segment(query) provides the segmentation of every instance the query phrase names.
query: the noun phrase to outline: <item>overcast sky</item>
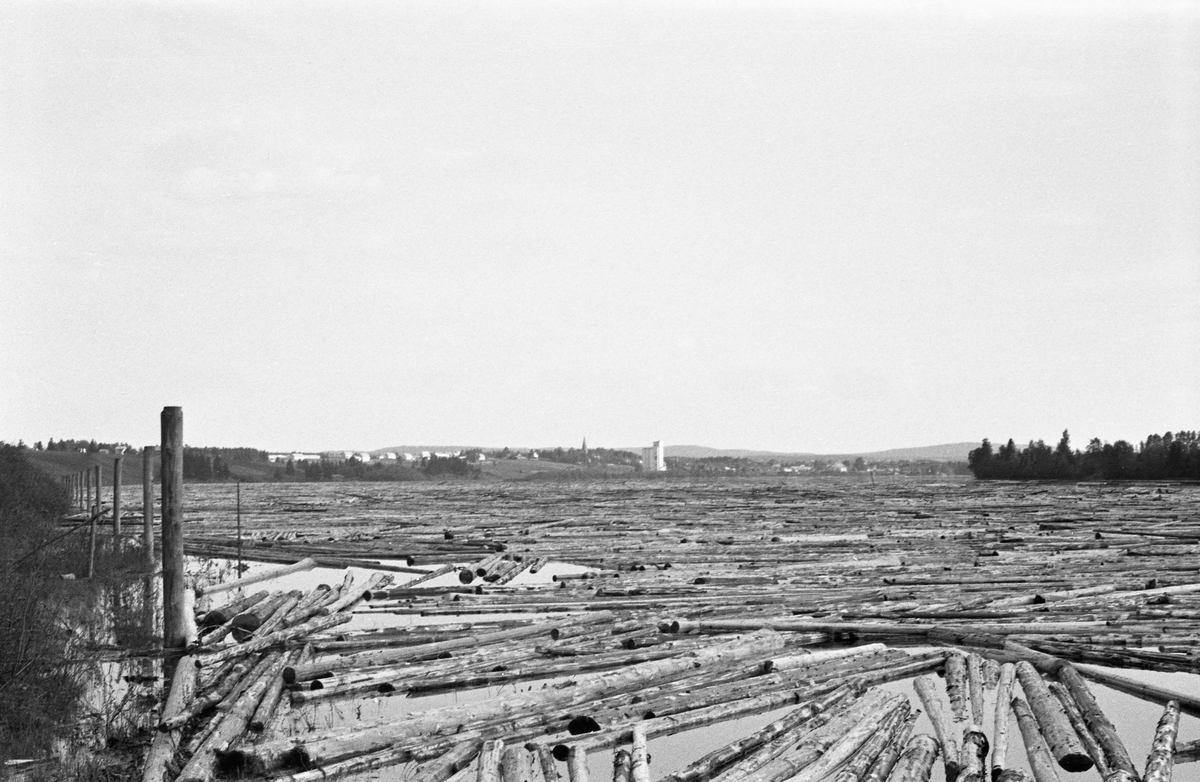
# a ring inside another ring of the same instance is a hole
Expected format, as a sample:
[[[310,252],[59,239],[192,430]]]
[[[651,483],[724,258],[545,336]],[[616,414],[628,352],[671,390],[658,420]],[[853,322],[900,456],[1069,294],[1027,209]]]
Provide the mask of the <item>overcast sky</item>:
[[[842,453],[987,438],[1054,441],[1069,427],[1076,445],[1200,427],[1200,16],[1194,2],[867,3],[437,2],[3,3],[0,19],[0,439],[91,438],[153,444],[163,405],[182,405],[189,444],[307,449],[425,444],[637,446],[648,442]]]

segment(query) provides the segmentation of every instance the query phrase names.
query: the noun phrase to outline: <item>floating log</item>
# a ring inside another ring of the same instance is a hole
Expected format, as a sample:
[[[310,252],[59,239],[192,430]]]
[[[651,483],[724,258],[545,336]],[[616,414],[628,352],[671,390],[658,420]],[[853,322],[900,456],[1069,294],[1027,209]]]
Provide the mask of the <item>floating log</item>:
[[[1012,692],[1016,671],[1014,663],[1004,663],[1000,668],[993,725],[993,739],[991,777],[993,782],[998,782],[1006,767],[1011,708]]]
[[[935,675],[927,674],[914,679],[914,687],[932,724],[939,743],[946,771],[946,779],[951,780],[955,779],[960,769],[959,762],[960,751],[958,742],[946,719],[940,695],[941,688]]]
[[[913,711],[893,732],[888,742],[862,778],[860,782],[885,782],[889,777],[911,735],[921,711]]]
[[[169,692],[159,719],[160,723],[172,722],[187,711],[194,696],[198,670],[189,656],[177,660]],[[155,733],[145,759],[142,778],[143,782],[162,782],[181,739],[181,722],[179,727]]]
[[[1017,676],[1025,693],[1029,707],[1052,754],[1061,768],[1073,772],[1085,771],[1093,767],[1093,762],[1081,744],[1058,699],[1054,697],[1040,674],[1030,663],[1022,661],[1016,665]]]
[[[973,725],[964,734],[959,764],[960,769],[955,782],[986,782],[988,775],[986,761],[989,745],[986,735]]]
[[[504,749],[500,765],[502,782],[532,782],[532,769],[529,752],[523,746],[507,745]]]
[[[501,763],[505,747],[505,740],[497,738],[485,741],[479,754],[478,759],[476,782],[501,782]]]
[[[833,777],[834,782],[860,782],[864,777],[886,747],[890,745],[898,729],[906,724],[911,708],[906,699],[882,721],[878,729],[867,738]]]
[[[252,715],[272,682],[278,679],[283,662],[282,652],[277,652],[261,661],[249,678],[254,678],[225,714],[218,721],[208,736],[200,745],[177,777],[177,782],[210,782],[215,779],[217,752],[226,750],[246,732]]]
[[[1173,700],[1168,702],[1157,725],[1143,777],[1144,782],[1171,782],[1177,734],[1180,715],[1180,704]]]
[[[1193,695],[1170,688],[1139,682],[1129,678],[1108,672],[1095,666],[1082,664],[1074,667],[1086,677],[1110,687],[1148,701],[1164,705],[1173,699],[1178,702],[1182,713],[1192,716],[1200,717],[1200,696]]]
[[[981,731],[984,723],[984,688],[983,659],[978,654],[972,653],[967,656],[967,680],[970,708],[971,727]]]
[[[260,602],[268,598],[269,594],[266,590],[260,590],[218,608],[210,610],[196,623],[201,630],[210,629],[225,624],[242,612],[251,608]]]
[[[967,721],[971,713],[971,709],[967,679],[967,667],[966,658],[962,653],[954,652],[947,656],[945,662],[945,688],[954,717],[955,722]]]
[[[1057,765],[1042,735],[1032,712],[1024,700],[1019,698],[1013,698],[1011,705],[1016,716],[1025,747],[1030,767],[1036,782],[1061,782],[1056,770]]]
[[[567,761],[570,782],[589,782],[587,763],[587,754],[585,749],[577,746],[573,746],[569,749]]]
[[[650,782],[649,765],[650,761],[647,748],[647,731],[645,723],[635,723],[631,729],[630,772],[630,782]],[[1154,782],[1160,782],[1160,780],[1154,780]]]
[[[795,709],[752,734],[711,752],[684,768],[660,779],[659,782],[701,782],[740,758],[784,734],[812,721],[815,716],[829,706],[822,708],[814,703],[810,703]],[[841,688],[837,699],[832,704],[837,703],[850,692],[848,688]]]
[[[239,589],[290,574],[313,569],[317,566],[317,562],[311,558],[305,558],[292,564],[282,567],[263,571],[257,574],[220,584],[197,586],[196,590],[198,595],[210,596],[228,591]]]
[[[631,760],[629,751],[622,748],[617,748],[613,754],[613,767],[612,782],[630,782]]]
[[[1056,681],[1048,683],[1051,693],[1058,699],[1080,742],[1093,761],[1102,780],[1108,778],[1112,771],[1104,752],[1088,727],[1078,706],[1068,690],[1061,682]]]
[[[888,778],[888,782],[929,782],[932,769],[938,755],[941,743],[936,739],[926,734],[919,734],[911,738],[905,747]]]
[[[317,617],[299,625],[287,628],[249,642],[228,648],[209,654],[198,655],[195,659],[195,666],[200,667],[215,665],[230,659],[259,652],[290,640],[308,636],[350,621],[351,615],[344,613],[323,617]]]

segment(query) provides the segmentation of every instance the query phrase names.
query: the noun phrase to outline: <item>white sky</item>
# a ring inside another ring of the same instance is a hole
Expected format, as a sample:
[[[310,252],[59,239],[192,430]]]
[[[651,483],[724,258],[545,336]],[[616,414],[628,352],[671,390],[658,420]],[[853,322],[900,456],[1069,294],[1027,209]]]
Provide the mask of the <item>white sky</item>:
[[[443,443],[499,446],[680,444],[832,452],[1008,437],[1130,439],[1200,425],[1200,8],[1196,3],[840,3],[438,2],[3,3],[0,7],[0,440],[76,437],[155,443],[162,406],[183,405],[189,444],[317,449]]]

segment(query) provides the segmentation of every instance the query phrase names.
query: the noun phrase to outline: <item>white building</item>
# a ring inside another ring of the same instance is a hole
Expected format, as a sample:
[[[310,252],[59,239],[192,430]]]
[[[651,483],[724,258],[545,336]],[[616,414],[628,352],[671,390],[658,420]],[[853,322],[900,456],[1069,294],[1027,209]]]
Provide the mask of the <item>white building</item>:
[[[665,462],[664,449],[663,445],[661,441],[655,441],[651,447],[642,449],[642,463],[643,471],[648,472],[658,472],[666,470]]]

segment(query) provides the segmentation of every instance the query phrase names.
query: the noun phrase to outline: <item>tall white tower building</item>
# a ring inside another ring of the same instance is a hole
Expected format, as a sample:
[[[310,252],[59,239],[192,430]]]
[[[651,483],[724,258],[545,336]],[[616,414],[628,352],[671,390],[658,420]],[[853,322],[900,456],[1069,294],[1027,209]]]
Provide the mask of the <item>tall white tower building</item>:
[[[665,462],[664,449],[663,445],[661,441],[655,441],[651,447],[642,449],[642,467],[644,472],[658,472],[666,470]]]

